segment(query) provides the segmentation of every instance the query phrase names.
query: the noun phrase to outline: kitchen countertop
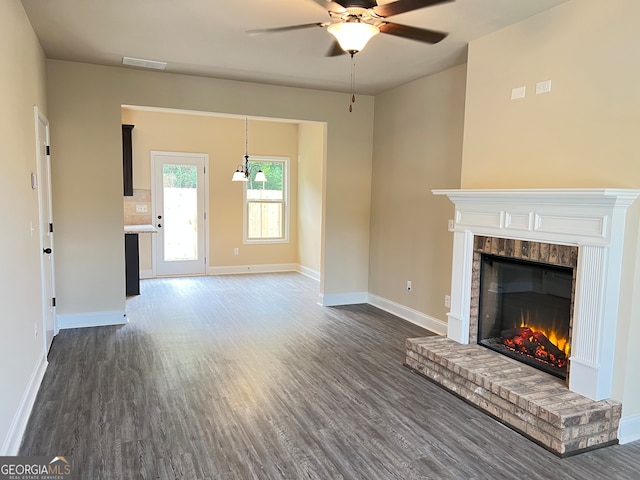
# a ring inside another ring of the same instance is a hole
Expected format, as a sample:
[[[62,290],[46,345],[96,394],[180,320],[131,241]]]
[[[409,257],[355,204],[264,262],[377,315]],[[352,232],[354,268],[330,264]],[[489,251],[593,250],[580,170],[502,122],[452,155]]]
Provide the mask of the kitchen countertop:
[[[145,225],[124,225],[124,234],[155,233],[159,231],[152,225],[143,224]]]

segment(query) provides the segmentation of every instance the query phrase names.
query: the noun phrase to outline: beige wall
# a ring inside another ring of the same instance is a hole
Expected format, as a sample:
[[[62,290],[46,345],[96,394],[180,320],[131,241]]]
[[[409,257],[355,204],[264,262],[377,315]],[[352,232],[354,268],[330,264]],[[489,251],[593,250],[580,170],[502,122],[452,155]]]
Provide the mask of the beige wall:
[[[208,267],[281,264],[295,264],[298,256],[297,227],[298,128],[296,123],[261,121],[253,119],[248,122],[249,155],[288,157],[290,161],[290,242],[285,244],[243,245],[242,221],[243,217],[242,184],[231,182],[231,176],[238,164],[243,162],[245,150],[245,118],[238,118],[170,112],[145,109],[123,108],[122,122],[135,125],[132,135],[133,141],[134,189],[150,189],[150,151],[205,153],[209,158],[209,229],[210,249],[208,257]],[[151,234],[140,235],[140,252],[141,270],[151,270]],[[234,248],[239,248],[239,255],[234,257]]]
[[[298,131],[299,135],[298,202],[298,263],[311,275],[319,274],[321,267],[322,217],[322,205],[323,177],[325,158],[326,124],[306,122],[300,124]]]
[[[344,94],[205,78],[48,60],[47,66],[50,118],[54,126],[52,141],[59,159],[54,167],[54,211],[60,221],[57,240],[61,267],[57,270],[61,314],[124,309],[124,259],[122,235],[123,214],[121,156],[121,105],[133,105],[324,122],[328,124],[325,194],[323,207],[325,224],[323,273],[325,294],[366,291],[368,272],[369,213],[373,123],[373,97],[361,96],[353,113],[346,112]],[[243,144],[243,132],[239,129],[236,140]],[[236,187],[229,182],[226,188]]]
[[[606,3],[595,0],[571,0],[546,12],[471,43],[469,53],[462,182],[463,188],[574,187],[637,187],[640,183],[637,136],[640,105],[640,64],[633,59],[633,52],[640,51],[640,36],[637,29],[640,18],[640,2],[633,0],[618,0]],[[535,83],[551,79],[552,93],[535,95]],[[525,99],[510,101],[511,88],[527,86]]]
[[[30,187],[30,174],[36,171],[34,104],[46,113],[47,109],[45,87],[45,63],[44,56],[19,0],[0,1],[0,106],[0,160],[2,167],[0,178],[0,216],[2,220],[2,233],[0,237],[0,273],[1,277],[0,300],[2,311],[0,318],[0,362],[2,366],[0,404],[0,454],[8,454],[10,430],[19,413],[22,398],[37,367],[44,359],[40,265],[40,233],[38,227],[38,192]],[[31,232],[31,224],[36,230]],[[37,328],[37,338],[33,333]]]
[[[408,307],[446,323],[445,294],[449,294],[451,279],[452,237],[448,230],[448,221],[453,215],[453,207],[447,200],[430,194],[433,188],[459,188],[463,127],[466,66],[462,65],[391,90],[376,97],[374,141],[369,292],[373,294]],[[406,290],[407,280],[412,281],[412,292]]]
[[[41,318],[38,232],[30,233],[29,224],[37,225],[37,193],[29,187],[29,173],[35,170],[33,104],[44,109],[52,123],[54,216],[56,221],[56,255],[59,314],[124,310],[123,210],[120,135],[121,105],[127,104],[312,121],[326,125],[326,154],[307,169],[301,165],[298,179],[310,187],[299,195],[299,219],[314,219],[299,228],[299,263],[323,271],[323,293],[369,292],[443,320],[442,296],[449,290],[451,241],[445,225],[453,210],[448,203],[427,193],[431,188],[640,187],[636,134],[640,120],[640,70],[632,55],[640,48],[640,3],[635,0],[608,2],[574,0],[470,44],[464,106],[465,67],[458,67],[389,91],[376,98],[374,127],[374,98],[360,95],[353,113],[347,114],[343,94],[47,60],[46,106],[44,56],[18,0],[0,2],[0,61],[11,68],[1,69],[0,147],[4,173],[0,178],[0,202],[6,233],[0,240],[4,280],[0,295],[5,313],[0,321],[6,334],[0,341],[0,357],[5,385],[0,401],[0,441],[5,438],[29,379],[43,354]],[[635,374],[640,355],[636,340],[640,332],[640,239],[637,234],[640,207],[631,209],[619,323],[621,332],[614,394],[624,402],[624,416],[640,414],[640,386]],[[535,82],[552,79],[551,94],[534,95]],[[511,88],[527,86],[526,99],[510,101]],[[316,153],[300,143],[299,158],[317,157]],[[300,139],[321,125],[300,125]],[[241,131],[228,137],[234,144],[243,142]],[[313,236],[322,222],[320,246]],[[412,280],[414,292],[405,293],[406,280]],[[323,208],[308,199],[317,199],[321,192]],[[464,143],[459,140],[464,113]],[[324,162],[324,172],[318,177],[318,162]],[[34,318],[39,332],[34,338]]]
[[[465,127],[461,184],[463,188],[598,187],[640,188],[638,133],[640,125],[640,67],[634,52],[640,51],[640,3],[636,0],[621,0],[606,3],[595,0],[571,0],[553,9],[471,43],[469,51]],[[640,266],[637,259],[638,206],[631,210],[625,253],[623,277],[623,294],[618,321],[622,342],[616,358],[614,397],[623,401],[624,417],[640,414],[640,384],[635,378],[640,359],[640,348],[634,338],[625,334],[638,333],[640,305]],[[553,82],[550,94],[535,95],[535,83],[549,79]],[[527,95],[523,100],[510,101],[511,88],[527,86]]]

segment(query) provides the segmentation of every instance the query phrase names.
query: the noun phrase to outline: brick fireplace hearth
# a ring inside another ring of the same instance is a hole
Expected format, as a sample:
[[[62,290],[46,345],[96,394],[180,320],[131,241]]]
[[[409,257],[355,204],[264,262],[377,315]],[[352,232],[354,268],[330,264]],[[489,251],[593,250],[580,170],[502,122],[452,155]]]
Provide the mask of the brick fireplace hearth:
[[[478,345],[463,345],[442,336],[407,339],[406,366],[438,384],[554,453],[563,457],[618,443],[617,433],[621,414],[621,403],[610,400],[594,401],[568,390],[563,380]]]
[[[626,210],[640,194],[637,190],[607,189],[573,189],[564,190],[435,190],[434,194],[448,196],[456,208],[453,231],[454,243],[451,295],[451,310],[448,316],[448,337],[430,337],[407,340],[407,366],[438,383],[559,455],[564,456],[616,442],[622,408],[620,403],[611,398],[614,375],[614,362]],[[474,264],[479,252],[488,250],[491,254],[501,253],[516,256],[546,256],[545,262],[555,263],[564,261],[575,268],[574,299],[572,308],[568,383],[476,344],[478,314]]]

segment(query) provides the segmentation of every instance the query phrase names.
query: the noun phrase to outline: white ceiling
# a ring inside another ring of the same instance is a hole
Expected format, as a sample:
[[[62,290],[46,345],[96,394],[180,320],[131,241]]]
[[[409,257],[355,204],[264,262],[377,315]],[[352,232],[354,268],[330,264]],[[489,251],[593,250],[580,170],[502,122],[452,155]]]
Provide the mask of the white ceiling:
[[[168,62],[166,71],[171,72],[334,91],[348,91],[350,87],[350,61],[348,55],[325,57],[334,39],[324,28],[317,28],[248,36],[246,30],[330,21],[326,9],[311,0],[22,0],[26,12],[48,58],[106,65],[122,66],[122,57],[126,56]],[[451,33],[443,42],[432,45],[382,34],[373,38],[364,50],[356,55],[356,93],[374,94],[465,62],[467,46],[470,41],[562,3],[567,0],[457,0],[387,18],[392,22]],[[387,0],[378,0],[379,4],[392,3]]]

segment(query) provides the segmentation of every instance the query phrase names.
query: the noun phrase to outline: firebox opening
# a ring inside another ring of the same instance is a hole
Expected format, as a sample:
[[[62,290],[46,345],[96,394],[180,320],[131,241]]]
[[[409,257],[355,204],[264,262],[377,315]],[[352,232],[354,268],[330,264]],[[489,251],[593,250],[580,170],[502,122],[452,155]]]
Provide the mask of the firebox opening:
[[[481,262],[478,337],[479,344],[533,366],[561,378],[566,378],[569,353],[569,345],[573,274],[572,268],[539,263],[483,254]]]

